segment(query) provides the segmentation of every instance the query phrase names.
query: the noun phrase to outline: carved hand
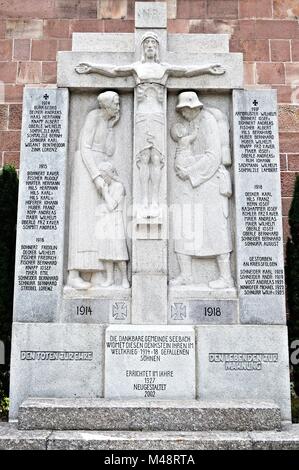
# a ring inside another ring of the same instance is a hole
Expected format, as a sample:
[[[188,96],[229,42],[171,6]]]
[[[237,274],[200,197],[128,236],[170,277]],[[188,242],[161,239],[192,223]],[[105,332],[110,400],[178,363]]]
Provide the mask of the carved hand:
[[[104,183],[102,190],[103,196],[106,197],[109,193],[109,188],[107,183]]]
[[[215,75],[221,75],[225,73],[225,70],[221,64],[212,64],[208,69],[208,73]]]
[[[99,176],[95,178],[94,183],[98,191],[101,191],[103,189],[104,181],[102,177],[100,176]]]
[[[177,167],[176,172],[177,176],[184,181],[188,179],[188,173],[181,167]]]
[[[75,67],[76,72],[80,74],[84,74],[92,72],[92,66],[86,63],[80,63],[79,65]]]
[[[120,114],[118,112],[118,114],[112,117],[108,122],[108,127],[110,128],[114,127],[114,125],[118,122],[120,118]]]

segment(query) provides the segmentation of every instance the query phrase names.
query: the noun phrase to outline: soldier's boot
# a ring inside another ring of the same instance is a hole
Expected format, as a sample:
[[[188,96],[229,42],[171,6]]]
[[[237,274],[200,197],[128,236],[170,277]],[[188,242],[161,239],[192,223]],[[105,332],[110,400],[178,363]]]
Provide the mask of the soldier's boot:
[[[230,259],[230,255],[228,254],[226,255],[221,255],[217,257],[217,262],[219,270],[220,276],[217,280],[209,282],[209,287],[213,289],[218,289],[233,288],[234,286],[234,282],[233,278],[231,274]]]
[[[90,288],[91,286],[91,284],[89,282],[85,281],[81,278],[78,270],[70,270],[68,275],[67,286],[80,290],[86,290]]]
[[[127,275],[127,265],[126,261],[120,261],[118,264],[119,269],[121,273],[122,279],[122,284],[121,284],[123,288],[129,288],[130,286]]]
[[[192,267],[192,257],[188,255],[186,255],[178,254],[178,258],[179,264],[181,271],[180,275],[176,278],[171,280],[169,283],[170,286],[187,285],[193,284]]]
[[[102,286],[103,280],[103,275],[101,271],[96,271],[92,273],[90,281],[93,288],[94,287],[98,287]]]
[[[106,282],[105,280],[102,284],[103,287],[108,287],[113,285],[114,283],[114,265],[113,261],[108,261],[105,263],[106,271]]]

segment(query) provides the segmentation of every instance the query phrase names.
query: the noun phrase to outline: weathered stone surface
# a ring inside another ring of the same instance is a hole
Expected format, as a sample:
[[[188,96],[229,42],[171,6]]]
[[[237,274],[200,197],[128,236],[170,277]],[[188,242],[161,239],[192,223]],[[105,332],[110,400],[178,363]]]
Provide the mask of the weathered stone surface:
[[[205,89],[226,89],[239,88],[243,86],[243,71],[242,54],[238,53],[210,53],[208,59],[204,53],[182,55],[169,52],[164,56],[163,61],[178,65],[199,65],[197,66],[207,65],[207,58],[209,63],[221,64],[226,69],[226,73],[220,76],[206,75],[186,79],[175,77],[170,77],[167,85],[169,89],[188,89],[192,88]],[[58,62],[57,81],[59,87],[88,88],[113,88],[126,89],[134,87],[134,81],[132,77],[110,78],[95,74],[80,75],[75,72],[75,67],[80,63],[90,63],[94,64],[98,63],[98,54],[94,52],[58,52],[57,57]],[[101,56],[101,62],[104,64],[115,64],[124,65],[134,62],[134,54],[127,52],[118,52],[114,53],[104,52]]]
[[[259,433],[255,432],[249,434],[252,441],[254,451],[255,450],[299,450],[299,424],[293,424],[289,429],[280,433],[271,432],[267,433]]]
[[[15,323],[13,327],[10,396],[10,419],[16,419],[19,405],[22,401],[30,396],[49,397],[103,397],[103,359],[104,355],[103,342],[104,328],[100,325],[46,323]]]
[[[133,33],[73,33],[72,40],[72,51],[99,52],[134,52],[135,40]],[[229,52],[229,35],[225,34],[168,34],[167,48],[171,52],[180,52],[185,53],[187,49],[189,53],[225,53]]]
[[[62,301],[62,307],[61,318],[63,322],[78,323],[130,323],[131,317],[131,290],[114,287],[110,288],[94,288],[91,290],[78,290],[66,287],[64,289],[64,293]]]
[[[147,29],[152,28],[166,28],[167,24],[167,6],[165,2],[135,2],[135,28],[143,28]]]
[[[73,33],[72,38],[72,51],[76,52],[80,51],[84,51],[88,52],[92,51],[97,52],[134,52],[134,33]]]
[[[167,240],[148,240],[136,239],[132,241],[133,245],[133,252],[132,269],[133,273],[162,273],[167,274]]]
[[[252,402],[205,402],[194,400],[171,401],[167,400],[132,400],[126,401],[98,399],[37,399],[31,398],[23,402],[19,410],[18,429],[93,430],[110,430],[177,431],[198,431],[225,430],[234,431],[257,430],[279,430],[281,426],[280,410],[274,403]]]
[[[113,325],[106,328],[105,379],[105,398],[114,399],[150,398],[161,399],[190,399],[195,398],[195,376],[194,331],[193,327],[181,326],[145,325]]]
[[[119,431],[58,431],[54,432],[44,431],[18,431],[15,425],[0,423],[0,448],[4,450],[34,450],[40,450],[44,449],[51,450],[125,450],[198,450],[250,450],[254,449],[265,450],[299,450],[299,430],[298,425],[292,425],[289,430],[280,432],[224,432],[187,432],[161,431],[145,432],[131,431],[127,432]]]
[[[238,322],[239,304],[237,299],[221,299],[217,300],[211,299],[194,299],[190,300],[182,297],[173,299],[169,304],[168,315],[168,323],[173,324],[234,324]]]
[[[138,273],[133,276],[132,283],[132,296],[133,300],[132,309],[132,323],[137,324],[167,324],[167,298],[164,296],[167,291],[167,276],[164,274],[158,274]]]
[[[178,449],[183,450],[199,450],[242,449],[246,450],[251,448],[251,443],[247,433],[210,433],[174,432],[111,432],[106,431],[100,432],[58,432],[53,432],[48,443],[48,450],[68,449],[93,450],[174,450]]]
[[[236,238],[238,255],[237,260],[237,278],[240,295],[240,323],[267,324],[285,324],[284,273],[283,246],[281,215],[281,196],[279,174],[279,157],[276,94],[275,90],[264,90],[246,91],[236,90],[233,94],[234,120],[235,178],[236,206]]]
[[[0,450],[46,450],[46,445],[47,439],[51,433],[50,431],[36,430],[38,431],[29,431],[23,432],[18,430],[15,425],[6,423],[0,423]]]
[[[14,321],[40,322],[44,321],[49,322],[55,320],[60,299],[63,277],[65,190],[68,126],[68,90],[52,88],[26,88],[24,96],[21,159],[17,239],[16,252],[16,267],[14,301]]]
[[[188,53],[224,53],[229,52],[229,34],[168,34],[168,50],[174,52],[183,52],[188,51]]]
[[[236,325],[224,326],[197,326],[197,350],[198,354],[197,371],[197,396],[203,400],[272,400],[280,407],[282,419],[290,421],[291,417],[290,406],[289,365],[287,342],[287,332],[286,327],[278,325],[269,326],[255,325]]]

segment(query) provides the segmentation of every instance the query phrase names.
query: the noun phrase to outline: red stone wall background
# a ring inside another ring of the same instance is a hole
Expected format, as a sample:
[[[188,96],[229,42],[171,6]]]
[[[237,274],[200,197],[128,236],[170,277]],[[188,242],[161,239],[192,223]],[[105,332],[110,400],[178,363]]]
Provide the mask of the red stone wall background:
[[[299,170],[299,0],[167,0],[168,10],[168,30],[174,33],[229,33],[231,52],[244,52],[245,68],[245,84],[249,87],[272,87],[278,90],[283,208],[285,235],[287,231],[287,214],[292,194],[295,175]],[[9,163],[19,166],[19,152],[23,86],[30,83],[41,84],[56,83],[56,54],[58,50],[71,50],[71,37],[73,32],[132,32],[134,28],[134,0],[0,0],[0,166]]]

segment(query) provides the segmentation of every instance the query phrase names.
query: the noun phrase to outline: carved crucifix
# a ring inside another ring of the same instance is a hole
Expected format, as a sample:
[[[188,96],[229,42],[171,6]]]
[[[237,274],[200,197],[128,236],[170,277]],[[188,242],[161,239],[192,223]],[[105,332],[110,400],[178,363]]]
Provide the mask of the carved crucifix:
[[[159,191],[161,178],[161,172],[164,165],[166,148],[166,100],[167,82],[169,77],[187,78],[205,74],[218,75],[224,74],[225,70],[220,64],[196,65],[187,65],[183,66],[160,62],[159,37],[154,31],[148,31],[141,38],[141,60],[127,65],[112,65],[81,63],[74,68],[78,74],[87,74],[94,73],[113,78],[132,76],[135,82],[135,120],[134,127],[135,147],[134,152],[135,162],[139,170],[140,190],[140,197],[136,214],[139,219],[157,219],[161,214]]]

